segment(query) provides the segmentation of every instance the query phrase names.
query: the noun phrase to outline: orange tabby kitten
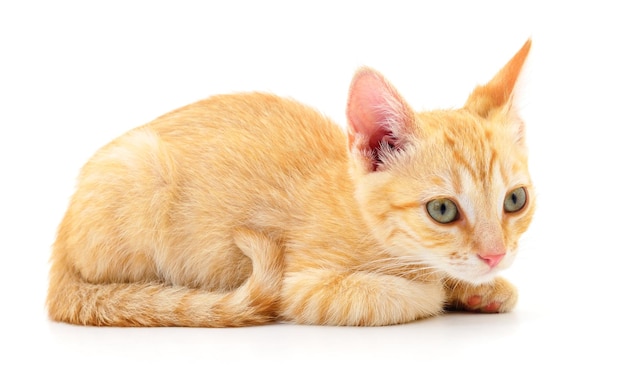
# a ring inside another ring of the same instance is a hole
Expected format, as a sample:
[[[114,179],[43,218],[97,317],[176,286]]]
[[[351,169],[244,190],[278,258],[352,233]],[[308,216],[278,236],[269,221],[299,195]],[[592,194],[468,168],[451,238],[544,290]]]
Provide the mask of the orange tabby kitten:
[[[496,275],[513,262],[520,235],[528,228],[534,209],[534,193],[527,167],[523,123],[516,110],[515,85],[531,45],[529,40],[489,83],[475,89],[462,109],[416,113],[380,74],[366,67],[357,72],[351,85],[347,109],[349,128],[347,137],[337,125],[310,108],[285,98],[256,93],[216,96],[174,111],[122,136],[100,149],[84,167],[54,245],[47,303],[51,319],[78,324],[124,326],[186,326],[219,327],[263,324],[277,319],[294,323],[367,326],[403,323],[441,313],[445,308],[489,312],[509,312],[516,302],[516,288]]]

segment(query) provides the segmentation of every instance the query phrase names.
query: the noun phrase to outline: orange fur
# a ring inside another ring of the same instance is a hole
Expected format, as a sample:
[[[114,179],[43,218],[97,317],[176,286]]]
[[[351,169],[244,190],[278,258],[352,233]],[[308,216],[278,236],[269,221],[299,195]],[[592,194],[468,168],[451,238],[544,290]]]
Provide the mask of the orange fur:
[[[522,123],[514,105],[514,88],[530,46],[530,40],[490,83],[475,90],[463,109],[415,113],[382,75],[366,67],[355,74],[348,101],[349,135],[317,112],[294,101],[259,93],[216,96],[176,110],[125,134],[99,150],[83,169],[53,249],[47,305],[51,319],[78,324],[128,326],[195,326],[218,327],[262,324],[278,319],[297,323],[344,325],[383,325],[407,322],[437,314],[448,308],[490,311],[509,311],[515,303],[515,288],[495,275],[512,263],[519,238],[528,227],[534,208],[534,195],[528,171]],[[443,197],[455,204],[460,213],[450,224],[437,223],[427,208],[430,202]],[[503,205],[515,188],[523,188],[528,202],[520,209],[505,212]]]

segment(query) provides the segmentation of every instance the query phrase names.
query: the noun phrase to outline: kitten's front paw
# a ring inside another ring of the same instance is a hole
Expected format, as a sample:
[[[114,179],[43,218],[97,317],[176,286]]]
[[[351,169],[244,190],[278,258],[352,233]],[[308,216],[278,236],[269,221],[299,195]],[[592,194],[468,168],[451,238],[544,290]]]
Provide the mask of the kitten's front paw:
[[[491,283],[474,286],[463,283],[455,282],[448,287],[448,310],[480,312],[489,313],[501,313],[511,311],[517,302],[517,291],[515,287],[505,279],[498,277]]]

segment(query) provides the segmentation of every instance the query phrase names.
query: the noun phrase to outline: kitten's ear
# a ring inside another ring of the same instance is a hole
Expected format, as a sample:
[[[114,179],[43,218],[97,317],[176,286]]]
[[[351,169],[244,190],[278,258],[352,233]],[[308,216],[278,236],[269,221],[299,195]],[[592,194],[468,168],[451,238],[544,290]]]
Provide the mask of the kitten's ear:
[[[464,107],[469,109],[484,117],[488,117],[492,111],[498,110],[515,111],[515,90],[521,72],[531,47],[531,40],[529,39],[510,61],[486,84],[482,86],[478,86],[469,97]]]
[[[383,155],[392,153],[403,147],[413,123],[413,112],[397,91],[381,74],[370,68],[361,68],[354,76],[350,89],[347,110],[347,116],[349,127],[349,148],[363,163],[366,171],[376,171],[383,164]]]

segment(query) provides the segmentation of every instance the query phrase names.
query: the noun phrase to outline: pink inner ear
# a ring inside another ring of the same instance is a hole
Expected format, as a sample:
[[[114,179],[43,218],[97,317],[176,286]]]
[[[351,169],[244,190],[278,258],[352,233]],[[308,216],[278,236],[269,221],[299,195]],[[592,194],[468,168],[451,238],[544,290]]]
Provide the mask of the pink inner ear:
[[[356,138],[354,134],[359,134],[367,141],[366,146],[359,146],[362,148],[366,147],[371,150],[377,149],[383,141],[388,143],[392,146],[395,145],[395,138],[392,126],[400,121],[400,117],[397,107],[402,101],[394,90],[381,75],[370,69],[361,69],[355,76],[352,83],[348,103],[347,114],[351,132],[350,141],[352,146]]]

